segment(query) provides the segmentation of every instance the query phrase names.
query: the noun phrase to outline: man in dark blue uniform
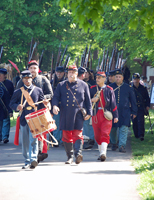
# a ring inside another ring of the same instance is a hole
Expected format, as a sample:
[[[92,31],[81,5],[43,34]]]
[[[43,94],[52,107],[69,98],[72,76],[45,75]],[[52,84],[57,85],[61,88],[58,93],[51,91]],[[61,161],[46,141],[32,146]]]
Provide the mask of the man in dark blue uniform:
[[[55,89],[56,90],[58,83],[64,81],[65,79],[65,71],[63,67],[64,66],[58,66],[55,71],[54,78],[50,81],[52,82],[50,82],[54,93]],[[58,141],[58,145],[55,145],[53,146],[58,147],[60,143],[61,145],[62,141],[62,132],[63,131],[59,130],[60,112],[59,111],[58,115],[54,115],[53,118],[54,119],[57,126],[57,129],[53,131],[53,135],[56,139]]]
[[[145,140],[144,139],[145,128],[144,127],[144,115],[147,115],[149,110],[150,104],[150,100],[147,89],[146,87],[140,84],[140,75],[138,73],[134,73],[133,76],[133,85],[132,85],[134,89],[135,93],[137,106],[138,108],[137,116],[134,120],[133,118],[133,128],[134,134],[136,138],[140,138],[141,141]]]
[[[32,75],[32,84],[42,89],[45,98],[46,100],[47,98],[47,103],[49,98],[50,100],[53,96],[53,93],[52,88],[50,82],[45,76],[41,75],[39,75],[39,65],[37,61],[35,60],[31,60],[28,64],[28,69],[31,73]],[[38,160],[39,162],[42,161],[48,157],[47,150],[47,145],[46,141],[39,141],[38,146],[39,144],[39,151]],[[17,89],[18,89],[23,86],[23,81],[21,80],[19,80],[17,85],[16,88]]]
[[[14,87],[12,82],[10,80],[6,79],[7,74],[7,70],[5,68],[1,68],[0,71],[0,81],[2,85],[7,92],[7,97],[10,103],[10,100],[12,96],[14,91]],[[0,139],[1,137],[4,143],[8,143],[9,141],[10,125],[10,117],[14,116],[13,115],[13,111],[10,109],[8,110],[10,111],[9,114],[6,119],[3,120],[2,135],[0,135]]]
[[[88,85],[82,81],[78,79],[77,80],[78,71],[77,67],[74,65],[68,67],[68,80],[63,81],[58,84],[57,88],[54,93],[54,96],[52,102],[53,109],[53,113],[57,115],[60,110],[60,130],[62,130],[62,138],[68,159],[65,163],[70,165],[73,161],[73,149],[74,147],[74,152],[76,159],[76,164],[79,164],[82,160],[83,158],[82,153],[83,137],[82,133],[83,123],[84,120],[88,120],[92,114],[92,108],[89,90]],[[86,117],[83,117],[83,115],[81,111],[81,108],[83,108],[83,104],[86,109],[87,113]],[[60,108],[58,107],[59,103],[61,101]]]
[[[22,100],[22,93],[21,89],[16,89],[18,90],[15,90],[10,103],[10,106],[13,110],[22,112],[21,116],[20,117],[20,126],[22,134],[22,152],[25,159],[25,165],[21,168],[24,169],[25,169],[29,167],[29,165],[31,169],[34,169],[38,164],[37,160],[38,152],[38,140],[37,138],[33,138],[32,134],[28,125],[25,118],[26,115],[35,111],[33,107],[31,107],[25,99],[25,97],[23,97],[23,105],[22,103],[21,98]],[[48,105],[47,104],[46,100],[44,100],[44,95],[42,89],[33,85],[32,84],[32,75],[29,70],[26,70],[21,73],[22,75],[22,80],[24,84],[24,90],[28,91],[34,103],[41,101],[43,101],[44,105]],[[41,104],[39,104],[39,109],[43,107],[45,107]],[[24,102],[26,101],[26,104],[24,105],[23,106]]]
[[[113,89],[115,93],[117,108],[118,108],[119,120],[117,124],[113,123],[113,124],[110,135],[112,146],[112,150],[116,150],[117,145],[117,130],[119,126],[119,152],[123,152],[123,153],[127,152],[125,150],[127,140],[128,128],[130,125],[130,121],[131,115],[133,119],[135,118],[137,114],[137,110],[136,101],[134,90],[132,87],[127,84],[123,82],[123,78],[124,79],[122,71],[120,69],[116,71],[115,79],[115,83],[110,84],[110,85]]]

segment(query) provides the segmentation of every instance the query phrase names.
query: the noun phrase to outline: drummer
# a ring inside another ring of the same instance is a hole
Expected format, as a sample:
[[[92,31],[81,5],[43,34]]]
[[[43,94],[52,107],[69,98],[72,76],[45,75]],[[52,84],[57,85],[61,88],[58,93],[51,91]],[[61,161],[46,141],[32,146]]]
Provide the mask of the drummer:
[[[10,106],[12,110],[21,112],[20,121],[20,126],[22,134],[22,152],[25,159],[25,164],[22,168],[22,169],[26,169],[30,167],[32,169],[34,169],[38,164],[37,160],[38,150],[38,139],[32,137],[32,133],[31,133],[28,125],[25,118],[26,115],[35,111],[35,109],[31,106],[30,105],[25,99],[24,95],[22,95],[22,91],[21,90],[22,88],[15,90],[11,99]],[[24,84],[23,89],[27,91],[30,94],[26,94],[29,96],[30,95],[33,102],[35,103],[43,100],[43,104],[39,104],[39,106],[37,109],[43,108],[43,107],[47,105],[47,101],[45,100],[44,99],[44,95],[42,89],[33,85],[32,82],[32,75],[30,71],[28,70],[26,70],[21,73],[22,76],[22,80]],[[26,105],[24,107],[23,103],[24,104]],[[26,101],[26,103],[23,102],[25,102]]]

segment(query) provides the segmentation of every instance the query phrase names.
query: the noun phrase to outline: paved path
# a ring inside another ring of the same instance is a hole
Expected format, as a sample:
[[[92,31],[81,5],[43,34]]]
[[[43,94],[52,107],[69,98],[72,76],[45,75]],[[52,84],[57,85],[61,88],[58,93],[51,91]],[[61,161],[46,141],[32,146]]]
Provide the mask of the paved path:
[[[13,144],[15,128],[13,127],[10,133],[10,142],[7,144],[0,144],[0,200],[61,200],[65,199],[70,200],[70,199],[77,200],[92,200],[96,199],[113,200],[139,200],[140,198],[136,190],[139,177],[135,173],[131,163],[130,137],[128,137],[127,151],[126,154],[119,153],[118,151],[114,152],[108,147],[107,160],[104,162],[97,161],[98,155],[98,151],[97,146],[90,150],[84,150],[83,153],[84,158],[83,162],[78,165],[74,163],[71,165],[65,165],[66,155],[63,147],[55,148],[50,148],[48,152],[49,156],[45,161],[41,162],[37,168],[33,170],[28,169],[23,171],[21,168],[23,164],[23,157],[21,153],[21,141],[19,147]]]

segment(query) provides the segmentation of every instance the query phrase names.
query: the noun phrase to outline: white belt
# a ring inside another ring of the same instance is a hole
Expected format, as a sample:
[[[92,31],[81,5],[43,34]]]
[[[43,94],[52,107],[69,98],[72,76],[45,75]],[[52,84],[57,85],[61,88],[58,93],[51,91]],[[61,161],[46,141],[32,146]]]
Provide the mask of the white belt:
[[[103,107],[98,107],[99,110],[103,109],[101,108]]]

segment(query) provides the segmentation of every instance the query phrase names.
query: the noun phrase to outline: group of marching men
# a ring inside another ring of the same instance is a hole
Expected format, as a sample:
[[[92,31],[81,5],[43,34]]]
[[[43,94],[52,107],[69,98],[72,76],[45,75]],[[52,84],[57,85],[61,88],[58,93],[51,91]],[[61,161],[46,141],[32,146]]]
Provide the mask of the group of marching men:
[[[97,160],[105,161],[106,159],[107,147],[110,142],[112,145],[112,150],[115,151],[118,147],[120,152],[125,153],[128,130],[132,118],[133,126],[133,130],[136,138],[139,138],[142,142],[144,139],[144,115],[148,112],[150,105],[150,99],[146,88],[140,82],[140,75],[137,73],[133,74],[133,81],[131,85],[124,82],[124,75],[122,69],[117,69],[112,71],[107,74],[102,71],[98,71],[94,74],[87,68],[82,67],[78,68],[74,65],[68,66],[66,70],[61,66],[59,66],[55,69],[55,73],[52,80],[50,82],[45,76],[39,75],[39,64],[34,59],[28,63],[28,70],[23,71],[21,74],[21,78],[18,82],[14,93],[8,98],[5,97],[6,90],[4,86],[6,80],[3,80],[0,89],[0,99],[6,106],[9,110],[13,110],[20,113],[20,124],[22,143],[22,152],[25,159],[25,163],[22,169],[32,168],[33,169],[37,166],[39,162],[47,158],[47,144],[44,140],[33,138],[32,134],[25,118],[26,115],[35,111],[33,107],[29,108],[30,106],[26,99],[22,94],[22,90],[26,90],[29,94],[34,103],[41,101],[44,103],[38,104],[37,110],[48,106],[48,102],[50,102],[52,107],[51,112],[57,126],[57,130],[53,131],[53,135],[58,140],[59,145],[62,141],[67,155],[67,159],[66,164],[70,164],[73,162],[73,158],[75,155],[75,163],[79,164],[83,159],[82,151],[83,147],[83,135],[89,136],[90,140],[89,145],[93,146],[96,141],[100,154]],[[3,120],[9,116],[6,114],[0,119],[1,125],[0,134],[3,138],[2,130]],[[0,69],[0,74],[4,75],[8,72],[4,69]],[[2,104],[0,104],[0,109],[4,110]]]

